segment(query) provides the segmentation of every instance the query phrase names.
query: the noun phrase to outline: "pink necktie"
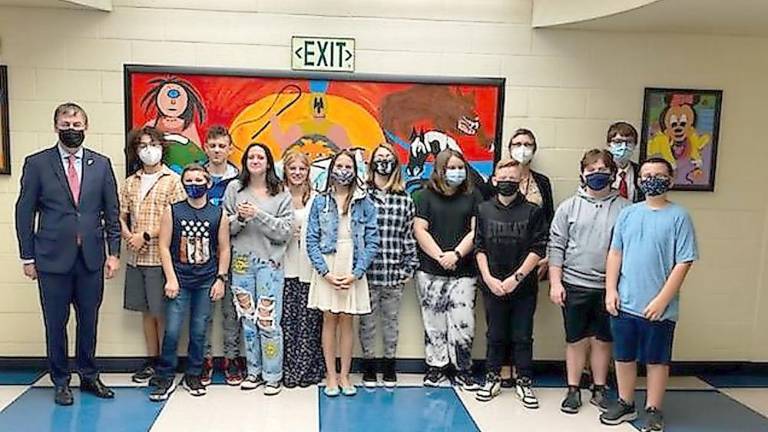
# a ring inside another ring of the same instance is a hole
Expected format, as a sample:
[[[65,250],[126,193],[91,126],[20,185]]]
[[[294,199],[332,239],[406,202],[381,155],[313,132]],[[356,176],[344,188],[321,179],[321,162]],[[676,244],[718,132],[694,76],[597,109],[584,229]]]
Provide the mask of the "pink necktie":
[[[67,176],[70,189],[73,199],[76,204],[79,202],[80,190],[80,182],[75,166],[75,155],[69,155],[68,159],[68,163]]]

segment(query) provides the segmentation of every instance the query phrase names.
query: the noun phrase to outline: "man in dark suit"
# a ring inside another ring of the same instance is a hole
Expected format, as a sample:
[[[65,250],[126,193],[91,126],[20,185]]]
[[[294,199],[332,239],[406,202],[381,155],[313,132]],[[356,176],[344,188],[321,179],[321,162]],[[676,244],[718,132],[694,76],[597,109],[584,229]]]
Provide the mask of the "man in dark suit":
[[[108,279],[113,277],[119,266],[120,234],[117,187],[110,159],[100,154],[82,147],[88,125],[87,115],[81,107],[73,103],[59,105],[54,114],[54,128],[59,138],[56,145],[26,158],[21,179],[21,191],[16,204],[15,220],[20,253],[25,275],[38,283],[46,332],[47,353],[51,377],[55,387],[55,402],[60,405],[72,405],[73,397],[69,385],[67,326],[71,303],[75,307],[77,322],[77,370],[81,379],[80,389],[102,398],[112,398],[115,394],[100,381],[95,362],[96,334],[99,308],[102,301],[105,272]],[[105,241],[110,255],[105,254]]]

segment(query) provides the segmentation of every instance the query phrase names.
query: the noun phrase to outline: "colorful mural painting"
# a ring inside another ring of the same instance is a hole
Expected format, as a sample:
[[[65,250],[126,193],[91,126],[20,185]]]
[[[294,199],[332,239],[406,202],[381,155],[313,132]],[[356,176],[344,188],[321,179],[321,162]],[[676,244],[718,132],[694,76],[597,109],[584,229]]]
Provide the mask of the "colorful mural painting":
[[[673,189],[693,191],[714,191],[722,91],[718,90],[667,89],[657,88],[646,88],[641,137],[641,158],[654,157],[662,157],[671,163],[675,170]]]
[[[431,171],[432,157],[444,148],[458,148],[469,160],[476,182],[490,175],[501,136],[504,80],[495,78],[450,79],[446,78],[414,78],[337,74],[310,74],[129,65],[125,67],[126,129],[147,125],[159,127],[171,144],[165,162],[177,172],[190,162],[205,162],[202,139],[209,125],[220,124],[227,126],[233,138],[235,150],[230,159],[238,166],[244,149],[252,142],[266,143],[278,160],[288,150],[299,149],[313,160],[312,178],[316,188],[324,185],[326,168],[331,156],[339,149],[357,149],[361,160],[367,160],[369,153],[377,144],[386,141],[394,145],[403,164],[410,191],[416,189]],[[136,161],[128,161],[129,172]]]

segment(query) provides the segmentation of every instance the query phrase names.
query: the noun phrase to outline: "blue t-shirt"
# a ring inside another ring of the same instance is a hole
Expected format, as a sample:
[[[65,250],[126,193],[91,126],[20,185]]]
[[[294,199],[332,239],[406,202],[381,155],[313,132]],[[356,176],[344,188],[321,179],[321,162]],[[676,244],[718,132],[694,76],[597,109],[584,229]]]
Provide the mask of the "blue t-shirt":
[[[670,202],[666,207],[654,210],[645,203],[641,202],[626,208],[621,212],[615,225],[611,248],[622,252],[622,262],[618,287],[620,302],[619,310],[635,315],[644,316],[643,311],[660,292],[676,264],[698,260],[698,254],[694,228],[689,215],[683,207]],[[661,319],[678,321],[679,298],[677,294],[668,306]]]

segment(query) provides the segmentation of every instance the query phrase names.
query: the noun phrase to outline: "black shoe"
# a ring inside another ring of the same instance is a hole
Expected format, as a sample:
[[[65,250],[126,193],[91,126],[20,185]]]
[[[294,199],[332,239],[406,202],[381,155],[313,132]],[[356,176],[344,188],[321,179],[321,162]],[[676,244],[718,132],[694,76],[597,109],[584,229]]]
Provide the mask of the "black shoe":
[[[114,393],[111,389],[106,386],[101,382],[99,377],[92,379],[82,379],[81,381],[80,388],[81,392],[90,393],[100,398],[109,399],[114,398]]]
[[[364,387],[369,388],[374,388],[378,385],[376,369],[375,359],[363,359],[362,363],[363,375],[362,380]]]
[[[482,388],[474,379],[469,371],[461,371],[456,374],[455,381],[455,385],[459,386],[461,390],[473,392],[479,390]]]
[[[182,380],[182,387],[189,392],[190,395],[195,396],[204,396],[207,392],[206,386],[202,382],[200,376],[190,375],[185,375]]]
[[[382,377],[385,387],[390,388],[396,387],[397,383],[396,362],[394,358],[384,358],[382,366]]]
[[[609,402],[607,397],[606,390],[605,386],[594,385],[592,392],[592,395],[589,402],[596,407],[602,412],[606,412],[609,406]]]
[[[641,432],[663,432],[664,428],[664,423],[662,411],[657,409],[654,407],[647,407],[646,410],[646,415],[645,424],[641,428]]]
[[[612,426],[618,425],[625,422],[636,420],[638,416],[634,403],[628,403],[619,398],[616,404],[610,407],[606,412],[601,414],[599,418],[601,423]]]
[[[164,401],[168,399],[171,394],[175,391],[176,387],[176,381],[175,376],[165,378],[164,376],[155,380],[156,385],[155,386],[150,393],[149,398],[152,401]]]
[[[55,389],[55,404],[63,406],[69,406],[73,404],[74,400],[71,390],[67,384],[63,386],[57,386]]]
[[[501,387],[504,388],[514,388],[516,385],[516,379],[512,377],[508,378],[501,379]]]
[[[433,367],[430,366],[424,378],[423,385],[429,387],[437,387],[441,384],[447,381],[447,378],[442,369],[443,368]]]
[[[131,376],[131,380],[136,383],[148,383],[155,374],[155,369],[152,362],[146,362],[143,367],[136,372]]]
[[[561,412],[569,414],[574,414],[578,413],[581,406],[582,406],[581,395],[581,391],[579,387],[575,386],[569,386],[566,397],[563,401],[561,405]]]

